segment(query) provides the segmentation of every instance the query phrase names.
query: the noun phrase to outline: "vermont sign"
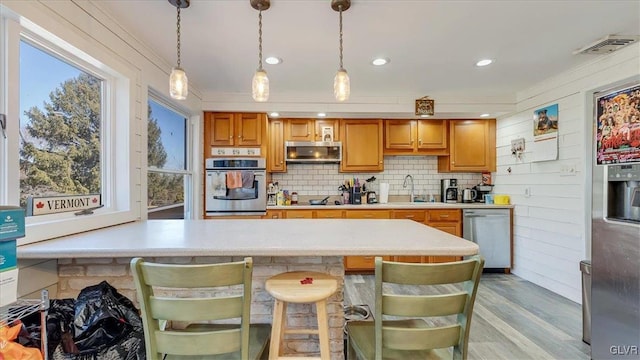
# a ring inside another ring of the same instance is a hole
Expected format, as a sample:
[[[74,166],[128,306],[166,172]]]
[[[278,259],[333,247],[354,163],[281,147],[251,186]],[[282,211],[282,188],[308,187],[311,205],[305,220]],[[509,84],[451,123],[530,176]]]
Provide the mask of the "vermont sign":
[[[101,194],[88,194],[86,195],[67,195],[43,197],[29,197],[27,200],[27,216],[33,216],[82,210],[92,208],[100,207],[101,203]]]

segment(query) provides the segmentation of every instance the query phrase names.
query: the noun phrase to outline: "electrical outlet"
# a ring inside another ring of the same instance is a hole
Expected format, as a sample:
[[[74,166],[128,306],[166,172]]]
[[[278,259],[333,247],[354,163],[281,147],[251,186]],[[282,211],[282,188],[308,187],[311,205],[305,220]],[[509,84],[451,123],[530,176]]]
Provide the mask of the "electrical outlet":
[[[561,167],[560,172],[560,176],[576,176],[577,174],[577,169],[576,165],[573,163],[571,164],[563,164]]]
[[[529,187],[525,187],[524,190],[524,196],[527,198],[531,196],[531,188]]]

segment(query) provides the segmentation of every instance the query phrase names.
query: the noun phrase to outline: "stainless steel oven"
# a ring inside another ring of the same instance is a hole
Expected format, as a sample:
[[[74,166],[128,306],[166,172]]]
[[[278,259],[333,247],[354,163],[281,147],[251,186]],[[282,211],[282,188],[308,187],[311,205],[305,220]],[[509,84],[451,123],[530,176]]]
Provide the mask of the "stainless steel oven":
[[[266,160],[262,158],[211,158],[206,160],[205,167],[206,174],[205,178],[205,207],[207,216],[244,215],[266,215]]]

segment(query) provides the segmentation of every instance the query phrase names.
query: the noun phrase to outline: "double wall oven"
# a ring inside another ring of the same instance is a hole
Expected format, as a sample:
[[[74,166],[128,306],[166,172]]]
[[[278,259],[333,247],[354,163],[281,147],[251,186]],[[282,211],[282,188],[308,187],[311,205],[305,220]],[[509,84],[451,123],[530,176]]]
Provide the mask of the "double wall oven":
[[[254,215],[266,215],[266,160],[262,158],[210,158],[205,161],[205,208],[207,216]]]

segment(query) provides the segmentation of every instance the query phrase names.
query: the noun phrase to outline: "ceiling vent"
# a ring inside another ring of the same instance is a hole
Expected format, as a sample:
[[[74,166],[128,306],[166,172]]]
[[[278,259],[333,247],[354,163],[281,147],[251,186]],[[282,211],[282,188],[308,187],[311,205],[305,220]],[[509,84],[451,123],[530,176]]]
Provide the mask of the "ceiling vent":
[[[628,45],[636,42],[640,40],[640,36],[636,36],[616,35],[609,35],[601,39],[580,49],[573,52],[573,54],[591,54],[595,55],[606,54],[616,51]]]

